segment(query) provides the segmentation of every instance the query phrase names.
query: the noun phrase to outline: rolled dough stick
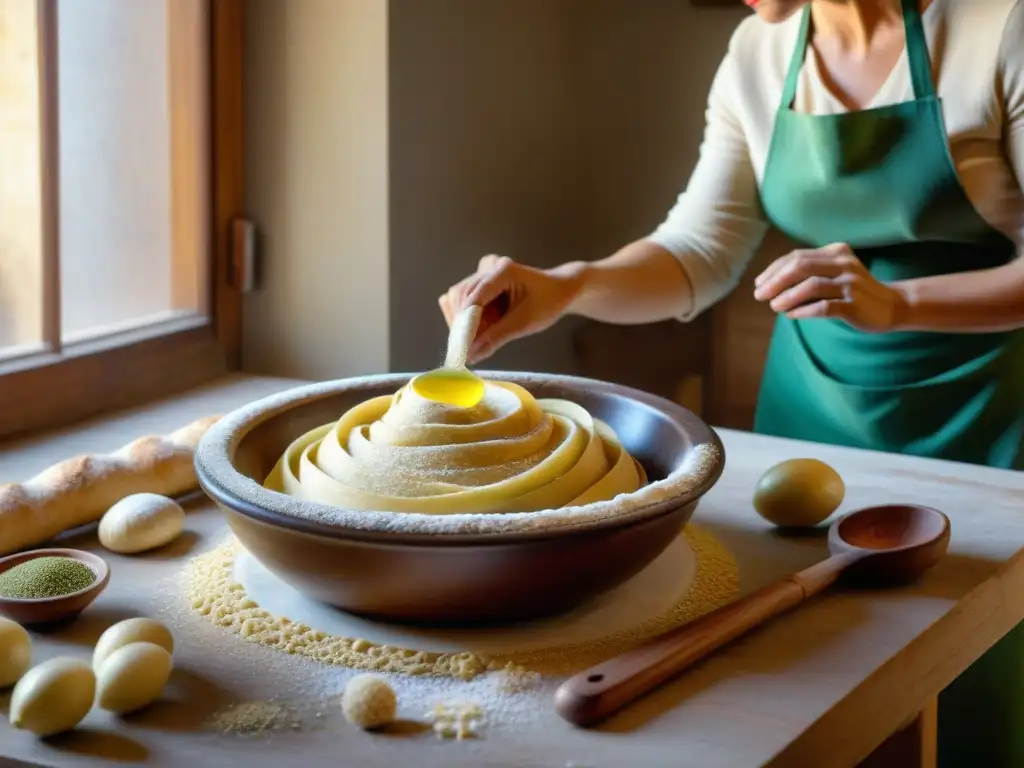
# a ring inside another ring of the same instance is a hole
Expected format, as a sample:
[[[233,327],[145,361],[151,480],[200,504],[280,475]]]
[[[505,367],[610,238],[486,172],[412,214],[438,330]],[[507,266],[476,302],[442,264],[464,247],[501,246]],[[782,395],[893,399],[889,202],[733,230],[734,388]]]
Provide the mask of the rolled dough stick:
[[[193,464],[194,451],[200,439],[219,416],[210,416],[193,422],[166,436],[153,435],[139,438],[111,454],[86,454],[55,464],[26,482],[0,485],[0,554],[7,554],[46,542],[61,532],[98,520],[114,503],[129,495],[146,492],[169,496],[181,495],[198,487]]]

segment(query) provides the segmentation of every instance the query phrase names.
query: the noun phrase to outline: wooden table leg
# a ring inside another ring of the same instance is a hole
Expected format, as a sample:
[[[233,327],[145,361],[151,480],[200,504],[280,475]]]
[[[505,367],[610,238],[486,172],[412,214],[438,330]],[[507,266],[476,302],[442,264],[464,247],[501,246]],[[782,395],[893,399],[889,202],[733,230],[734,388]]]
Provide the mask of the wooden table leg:
[[[859,764],[857,768],[934,768],[937,764],[937,698],[932,698],[925,706],[910,722],[887,739],[867,758]]]

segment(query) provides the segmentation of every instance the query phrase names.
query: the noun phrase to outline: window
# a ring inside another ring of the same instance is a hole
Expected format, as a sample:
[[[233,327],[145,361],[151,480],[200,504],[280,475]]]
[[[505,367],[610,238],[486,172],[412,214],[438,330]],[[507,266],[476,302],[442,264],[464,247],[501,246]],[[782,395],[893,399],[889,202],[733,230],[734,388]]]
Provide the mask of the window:
[[[53,426],[195,386],[238,366],[241,298],[232,269],[231,226],[241,209],[241,0],[0,0],[0,436]]]

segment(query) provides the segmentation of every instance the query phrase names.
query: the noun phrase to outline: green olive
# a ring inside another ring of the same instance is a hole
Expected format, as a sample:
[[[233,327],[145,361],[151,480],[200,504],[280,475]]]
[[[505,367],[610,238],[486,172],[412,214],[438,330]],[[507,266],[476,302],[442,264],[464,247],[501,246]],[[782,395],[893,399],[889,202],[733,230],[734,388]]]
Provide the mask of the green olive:
[[[758,482],[753,495],[753,507],[762,517],[780,527],[810,527],[822,522],[838,508],[844,498],[845,486],[841,477],[831,466],[814,459],[793,459],[779,463],[765,472]]]

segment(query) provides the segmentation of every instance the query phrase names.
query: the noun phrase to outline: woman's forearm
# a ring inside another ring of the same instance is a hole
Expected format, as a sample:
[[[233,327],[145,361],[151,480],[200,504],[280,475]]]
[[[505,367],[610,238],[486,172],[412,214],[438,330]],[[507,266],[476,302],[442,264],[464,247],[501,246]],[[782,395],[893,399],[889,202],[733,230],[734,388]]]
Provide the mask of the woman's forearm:
[[[692,305],[691,289],[685,273],[677,260],[669,251],[647,240],[639,240],[625,247],[610,257],[595,262],[571,262],[549,270],[554,274],[565,277],[574,283],[574,296],[565,312],[612,324],[645,324],[682,316],[688,312]]]
[[[972,333],[994,332],[1024,328],[1024,255],[1005,266],[963,273],[945,275],[901,281],[891,284],[905,296],[905,308],[895,330],[912,330]]]

